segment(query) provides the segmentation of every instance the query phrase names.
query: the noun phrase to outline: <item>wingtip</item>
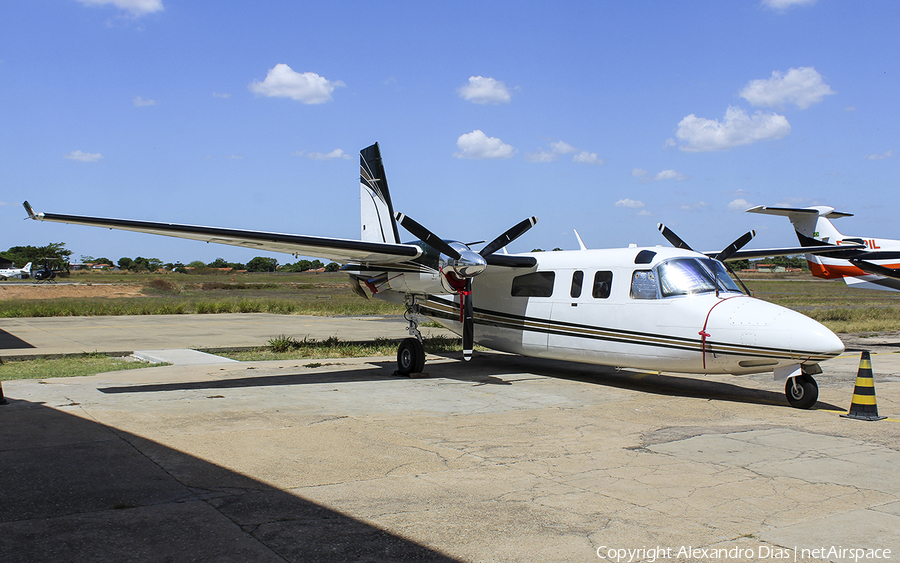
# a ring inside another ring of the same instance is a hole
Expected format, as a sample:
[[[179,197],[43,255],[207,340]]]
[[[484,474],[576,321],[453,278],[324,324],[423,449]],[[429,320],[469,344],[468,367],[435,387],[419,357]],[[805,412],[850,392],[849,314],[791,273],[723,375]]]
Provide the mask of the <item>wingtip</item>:
[[[35,220],[39,219],[42,214],[35,213],[30,203],[27,200],[22,203],[29,217],[27,217]]]

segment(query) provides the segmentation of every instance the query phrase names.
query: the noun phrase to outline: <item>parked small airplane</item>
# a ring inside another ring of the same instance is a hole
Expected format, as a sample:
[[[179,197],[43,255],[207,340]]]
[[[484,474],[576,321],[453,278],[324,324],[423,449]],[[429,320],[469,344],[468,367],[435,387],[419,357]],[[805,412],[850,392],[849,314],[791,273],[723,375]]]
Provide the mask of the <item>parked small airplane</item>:
[[[812,275],[824,279],[843,279],[848,287],[900,291],[900,240],[883,239],[842,235],[829,220],[853,215],[835,211],[833,207],[821,206],[799,208],[756,206],[746,212],[785,216],[791,221],[802,247],[817,247],[823,243],[840,246],[836,251],[815,254],[807,253],[806,258]]]
[[[531,356],[646,370],[714,374],[746,374],[770,371],[785,382],[786,397],[794,408],[811,408],[819,393],[813,375],[822,373],[818,363],[843,353],[843,343],[826,327],[800,313],[744,295],[729,275],[721,260],[756,256],[753,251],[738,251],[754,236],[752,230],[724,250],[708,255],[696,252],[662,224],[658,228],[676,248],[651,247],[589,250],[580,242],[581,250],[514,254],[499,252],[538,222],[536,216],[525,219],[475,252],[469,244],[442,239],[403,213],[394,213],[378,143],[360,152],[361,240],[355,240],[35,212],[26,201],[24,205],[31,219],[135,231],[329,259],[343,264],[356,294],[405,304],[410,336],[398,348],[398,373],[407,375],[424,371],[425,355],[418,327],[422,316],[430,317],[463,337],[463,359],[470,360],[474,342],[496,350]],[[398,224],[420,240],[401,244]],[[759,256],[778,253],[771,248]]]
[[[31,269],[32,263],[28,262],[23,268],[10,268],[0,269],[0,280],[4,280],[15,277],[21,278],[25,278],[31,276]]]

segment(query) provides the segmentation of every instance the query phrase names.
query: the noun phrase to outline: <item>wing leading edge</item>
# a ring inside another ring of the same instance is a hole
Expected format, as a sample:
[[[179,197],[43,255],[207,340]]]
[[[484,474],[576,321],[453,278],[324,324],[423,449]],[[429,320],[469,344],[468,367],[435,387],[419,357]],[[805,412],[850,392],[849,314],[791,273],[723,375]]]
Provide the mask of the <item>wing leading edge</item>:
[[[340,263],[383,264],[407,261],[417,258],[423,251],[417,246],[409,244],[397,244],[257,231],[190,225],[48,213],[36,213],[26,200],[24,206],[30,218],[34,220],[91,226],[145,233],[256,249],[302,256],[320,257]]]

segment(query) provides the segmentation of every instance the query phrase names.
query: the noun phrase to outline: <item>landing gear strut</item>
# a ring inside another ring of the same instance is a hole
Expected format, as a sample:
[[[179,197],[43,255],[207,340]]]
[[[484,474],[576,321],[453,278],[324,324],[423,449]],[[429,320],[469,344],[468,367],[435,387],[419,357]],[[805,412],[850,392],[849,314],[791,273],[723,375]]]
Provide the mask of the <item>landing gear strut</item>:
[[[425,354],[422,335],[418,329],[419,319],[419,307],[415,296],[408,296],[406,302],[406,311],[404,318],[409,322],[408,331],[411,337],[403,340],[399,345],[397,357],[397,374],[407,376],[420,373],[424,370],[425,362]]]
[[[806,374],[802,374],[786,380],[785,392],[788,402],[792,407],[802,409],[809,409],[816,403],[818,396],[818,388],[814,378]]]

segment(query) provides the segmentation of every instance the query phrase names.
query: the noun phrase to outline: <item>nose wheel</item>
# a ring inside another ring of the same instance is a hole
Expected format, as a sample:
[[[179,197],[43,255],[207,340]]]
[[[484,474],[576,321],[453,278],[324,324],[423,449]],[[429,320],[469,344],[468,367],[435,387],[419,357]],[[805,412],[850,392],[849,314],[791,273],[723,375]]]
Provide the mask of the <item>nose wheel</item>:
[[[813,377],[803,374],[792,378],[788,378],[786,382],[785,392],[787,400],[792,407],[802,409],[809,409],[816,403],[818,396],[818,387]]]

